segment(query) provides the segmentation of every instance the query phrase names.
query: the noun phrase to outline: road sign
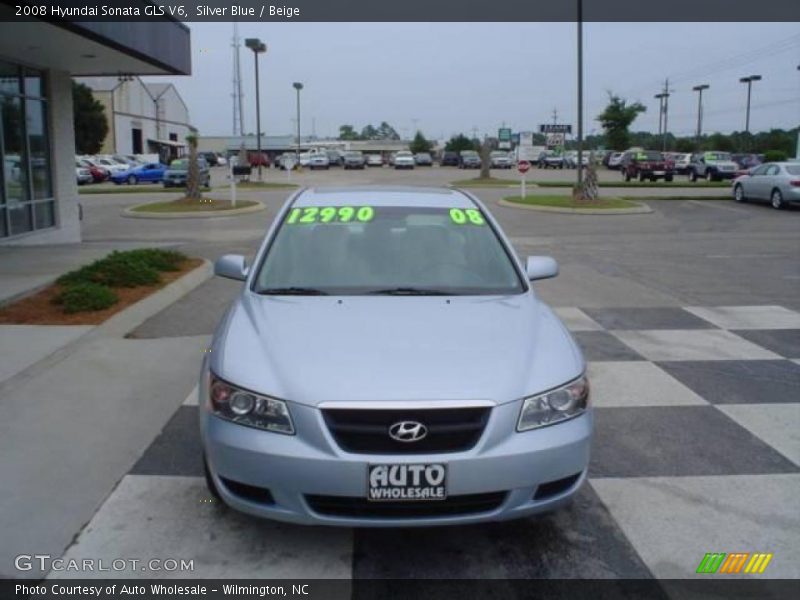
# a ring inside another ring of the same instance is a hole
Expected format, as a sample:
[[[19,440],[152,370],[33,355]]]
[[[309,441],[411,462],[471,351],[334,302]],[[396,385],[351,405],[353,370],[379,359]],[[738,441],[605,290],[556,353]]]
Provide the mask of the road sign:
[[[523,174],[524,174],[530,169],[531,165],[527,160],[520,160],[518,163],[518,171]]]
[[[565,143],[565,134],[561,133],[548,133],[546,136],[546,145],[550,148],[563,147]]]
[[[572,134],[571,124],[540,124],[540,132],[545,134],[549,133]]]
[[[498,140],[502,142],[511,142],[512,132],[510,128],[500,128],[498,131]]]

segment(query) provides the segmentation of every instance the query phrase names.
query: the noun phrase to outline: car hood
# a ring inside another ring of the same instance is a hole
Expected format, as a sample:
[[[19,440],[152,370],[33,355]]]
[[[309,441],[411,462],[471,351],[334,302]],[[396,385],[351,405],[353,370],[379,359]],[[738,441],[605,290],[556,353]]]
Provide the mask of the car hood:
[[[211,370],[227,381],[251,390],[311,406],[327,401],[408,401],[480,399],[504,403],[557,386],[580,375],[584,369],[583,357],[567,331],[550,309],[531,294],[496,297],[324,297],[258,296],[245,291],[229,310],[215,334],[210,361]]]

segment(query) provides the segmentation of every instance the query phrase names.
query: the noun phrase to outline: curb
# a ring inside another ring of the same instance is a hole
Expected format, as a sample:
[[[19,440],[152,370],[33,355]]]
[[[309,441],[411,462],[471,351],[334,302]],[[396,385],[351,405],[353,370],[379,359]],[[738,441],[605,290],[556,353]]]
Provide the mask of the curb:
[[[497,203],[502,206],[511,208],[563,214],[592,215],[618,215],[641,214],[646,214],[654,212],[652,208],[645,204],[640,204],[634,207],[628,208],[595,209],[587,208],[580,208],[576,209],[568,208],[543,206],[527,205],[511,202],[504,200],[498,200]]]
[[[122,337],[151,317],[157,314],[206,281],[213,277],[213,266],[209,260],[203,258],[203,264],[151,295],[135,303],[63,346],[26,368],[0,383],[0,395],[39,375],[71,354],[78,346],[102,337]]]
[[[132,218],[153,219],[182,219],[223,217],[257,212],[264,209],[265,205],[258,200],[255,205],[242,208],[214,211],[206,211],[167,213],[157,213],[135,212],[136,208],[152,203],[140,204],[124,209],[121,214],[122,217]]]

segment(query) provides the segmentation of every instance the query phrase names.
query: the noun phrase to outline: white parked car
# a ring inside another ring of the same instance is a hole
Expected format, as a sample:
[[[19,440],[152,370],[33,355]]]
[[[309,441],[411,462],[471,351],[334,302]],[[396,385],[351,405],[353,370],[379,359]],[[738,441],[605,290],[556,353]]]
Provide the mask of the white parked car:
[[[366,161],[367,166],[375,166],[382,167],[384,163],[382,155],[378,154],[368,154]]]
[[[317,154],[312,154],[309,158],[307,164],[308,168],[314,170],[318,169],[322,169],[327,170],[330,166],[330,161],[326,153],[319,153]],[[302,164],[302,157],[301,162]]]
[[[399,151],[395,153],[394,158],[393,165],[395,169],[413,169],[415,166],[415,159],[413,153],[409,151]]]

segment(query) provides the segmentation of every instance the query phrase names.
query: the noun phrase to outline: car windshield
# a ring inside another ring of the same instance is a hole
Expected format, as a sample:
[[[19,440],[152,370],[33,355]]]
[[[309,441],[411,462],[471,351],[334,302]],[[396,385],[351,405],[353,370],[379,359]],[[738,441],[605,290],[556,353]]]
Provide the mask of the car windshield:
[[[500,295],[521,293],[525,289],[508,254],[493,228],[477,208],[463,209],[387,206],[297,207],[289,211],[257,273],[253,290],[258,293],[307,293],[343,295],[373,294],[430,295]]]
[[[659,152],[651,151],[647,151],[641,152],[641,151],[636,153],[636,159],[639,160],[655,161],[659,161],[663,160],[663,155]]]
[[[707,152],[704,156],[706,160],[723,161],[731,161],[731,154],[722,152]]]
[[[174,160],[170,163],[170,169],[181,170],[188,170],[188,160],[184,159],[180,159]]]

